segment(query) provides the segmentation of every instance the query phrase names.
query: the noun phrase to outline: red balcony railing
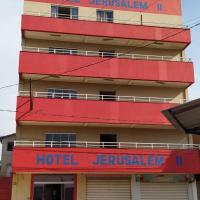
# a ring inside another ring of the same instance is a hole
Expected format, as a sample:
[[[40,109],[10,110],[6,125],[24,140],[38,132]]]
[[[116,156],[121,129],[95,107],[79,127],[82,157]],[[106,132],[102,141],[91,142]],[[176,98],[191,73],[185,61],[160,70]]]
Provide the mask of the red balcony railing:
[[[19,73],[22,75],[24,74],[43,75],[50,75],[63,76],[74,77],[97,78],[108,78],[115,79],[128,80],[145,81],[150,82],[154,81],[182,83],[187,86],[193,83],[194,81],[193,63],[189,60],[181,58],[175,58],[167,56],[162,56],[125,54],[119,53],[115,55],[111,58],[103,57],[98,56],[97,52],[88,52],[86,51],[77,53],[77,55],[55,54],[49,54],[47,49],[38,48],[39,53],[35,52],[37,48],[36,49],[32,48],[34,52],[22,51],[20,55]]]
[[[105,23],[94,21],[77,20],[65,19],[27,15],[23,15],[22,20],[22,32],[27,31],[46,32],[64,34],[77,35],[101,37],[116,38],[135,40],[159,41],[166,42],[172,42],[185,44],[186,47],[191,41],[190,29],[174,28],[169,28],[150,26],[137,25],[119,24],[109,23]]]
[[[100,101],[73,99],[61,99],[39,98],[18,97],[17,106],[17,120],[19,123],[24,122],[49,123],[53,122],[58,123],[70,123],[74,124],[78,123],[95,124],[111,124],[115,125],[144,126],[162,126],[166,127],[170,125],[169,121],[162,115],[161,111],[166,109],[175,105],[170,103],[156,103],[134,102],[105,101]]]

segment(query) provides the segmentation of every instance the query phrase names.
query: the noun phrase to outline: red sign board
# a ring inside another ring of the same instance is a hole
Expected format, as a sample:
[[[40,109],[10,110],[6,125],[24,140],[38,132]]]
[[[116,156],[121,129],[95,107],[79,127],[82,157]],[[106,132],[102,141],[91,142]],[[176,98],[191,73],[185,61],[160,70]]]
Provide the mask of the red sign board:
[[[29,1],[40,2],[52,4],[70,5],[86,7],[91,7],[104,9],[123,10],[137,12],[155,13],[160,14],[179,15],[177,16],[181,15],[181,0],[170,0],[172,1],[164,0],[160,0],[158,1],[152,0],[105,0],[27,0]]]
[[[107,172],[112,173],[112,172],[143,173],[200,173],[200,155],[199,151],[191,150],[146,150],[137,149],[133,150],[125,149],[103,149],[69,148],[23,148],[15,148],[13,154],[13,172],[37,172],[45,173],[52,172],[60,172],[65,173],[72,172],[76,173],[83,172],[94,172],[98,173],[103,172]]]

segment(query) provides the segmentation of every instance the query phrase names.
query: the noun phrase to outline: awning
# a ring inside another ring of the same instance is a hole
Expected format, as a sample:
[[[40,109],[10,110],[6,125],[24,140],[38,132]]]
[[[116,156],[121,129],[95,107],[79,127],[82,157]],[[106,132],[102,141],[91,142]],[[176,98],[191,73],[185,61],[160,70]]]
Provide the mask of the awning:
[[[162,111],[163,113],[169,121],[173,124],[175,128],[189,134],[195,134],[200,135],[200,99],[198,99],[189,102],[172,108]]]

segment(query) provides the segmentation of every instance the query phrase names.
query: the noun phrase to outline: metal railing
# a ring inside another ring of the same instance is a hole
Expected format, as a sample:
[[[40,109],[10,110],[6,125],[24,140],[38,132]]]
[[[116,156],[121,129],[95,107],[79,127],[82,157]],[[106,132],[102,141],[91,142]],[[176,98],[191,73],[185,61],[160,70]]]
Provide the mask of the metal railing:
[[[65,93],[47,92],[43,92],[33,91],[32,94],[33,97],[48,98],[70,99],[91,100],[109,100],[118,101],[135,102],[139,102],[158,103],[167,103],[182,104],[187,102],[187,100],[186,99],[168,98],[150,97],[131,96],[127,96],[109,95],[105,95],[91,94],[87,94],[69,93]],[[19,91],[19,96],[30,96],[30,91]]]
[[[163,23],[152,21],[141,20],[141,17],[139,16],[140,19],[139,20],[135,20],[135,17],[130,17],[126,19],[110,18],[102,18],[104,19],[95,16],[77,15],[73,15],[57,13],[45,12],[38,12],[26,10],[24,15],[38,16],[45,17],[57,18],[70,19],[77,20],[94,21],[110,23],[122,24],[137,25],[156,26],[162,27],[164,28],[168,27],[173,28],[180,28],[187,29],[188,27],[188,25],[179,24]]]
[[[114,53],[108,52],[90,51],[83,50],[71,49],[55,47],[48,48],[36,47],[32,47],[22,46],[22,51],[34,52],[43,53],[55,54],[70,55],[88,56],[103,57],[124,58],[129,59],[148,60],[160,60],[165,61],[190,62],[192,61],[191,58],[187,58],[176,56],[167,56],[149,55],[138,54],[122,53]]]
[[[128,149],[166,149],[170,150],[177,149],[190,150],[188,149],[195,150],[200,150],[200,144],[187,144],[167,143],[145,143],[125,142],[100,142],[80,141],[64,141],[60,142],[56,141],[29,141],[17,140],[15,141],[14,142],[14,146],[17,147],[31,147],[35,148],[44,147],[49,147],[53,148],[57,147],[68,148],[116,148],[123,149],[121,148]]]

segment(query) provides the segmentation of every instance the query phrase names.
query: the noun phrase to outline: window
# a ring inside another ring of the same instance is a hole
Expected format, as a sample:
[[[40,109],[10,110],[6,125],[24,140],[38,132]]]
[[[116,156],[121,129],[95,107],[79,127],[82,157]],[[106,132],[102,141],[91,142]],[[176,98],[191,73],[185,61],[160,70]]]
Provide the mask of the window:
[[[101,147],[106,148],[117,148],[117,143],[116,145],[117,139],[117,135],[115,134],[101,134],[100,137]]]
[[[52,141],[56,142],[53,145],[53,147],[68,147],[70,144],[70,148],[71,146],[75,146],[76,136],[76,134],[60,133],[57,134],[53,133],[50,133],[46,134],[45,138],[46,144],[46,146],[50,146],[51,145],[50,142]]]
[[[115,57],[115,51],[99,50],[99,56],[104,57]]]
[[[76,55],[78,51],[76,50],[78,49],[72,48],[65,48],[53,47],[49,47],[49,53],[52,54],[57,54],[72,55]]]
[[[97,21],[104,22],[113,22],[113,11],[99,10],[97,10]]]
[[[74,200],[74,175],[35,175],[34,178],[34,189],[33,200]]]
[[[53,5],[52,7],[51,5],[51,16],[54,17],[69,19],[78,19],[78,8],[73,7],[69,7],[57,6]]]
[[[15,142],[8,142],[7,145],[7,151],[13,151],[14,143]]]
[[[100,91],[100,100],[111,101],[115,101],[116,99],[116,92],[114,91]]]
[[[65,89],[53,88],[49,88],[48,91],[48,98],[56,98],[71,99],[77,99],[77,92],[75,90],[69,89]]]

